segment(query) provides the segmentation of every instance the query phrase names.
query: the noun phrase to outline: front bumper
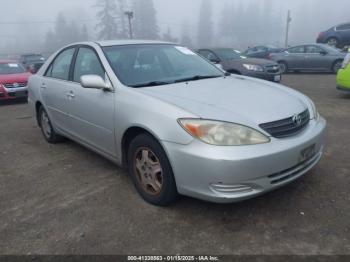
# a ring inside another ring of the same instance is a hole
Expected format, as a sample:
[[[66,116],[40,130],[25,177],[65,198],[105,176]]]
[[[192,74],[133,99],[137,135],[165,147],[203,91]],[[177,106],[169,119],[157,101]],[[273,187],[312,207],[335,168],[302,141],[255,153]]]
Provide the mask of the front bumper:
[[[28,87],[22,87],[18,88],[14,88],[8,89],[4,88],[0,88],[0,101],[3,100],[10,100],[23,98],[27,98],[28,96]]]
[[[255,72],[249,71],[244,75],[251,77],[258,78],[264,80],[280,83],[282,79],[282,74],[280,72],[276,73],[259,72]]]
[[[307,128],[300,134],[294,137],[285,139],[279,139],[271,138],[271,142],[267,144],[249,146],[231,147],[219,147],[208,145],[197,140],[188,145],[181,145],[168,142],[163,142],[164,147],[168,155],[172,165],[179,193],[188,196],[208,201],[219,203],[226,203],[235,202],[251,198],[275,189],[287,184],[293,181],[303,175],[317,164],[322,155],[323,149],[323,138],[326,122],[322,117],[317,121],[312,120]],[[302,152],[311,147],[313,148],[313,153],[305,159],[302,156]]]

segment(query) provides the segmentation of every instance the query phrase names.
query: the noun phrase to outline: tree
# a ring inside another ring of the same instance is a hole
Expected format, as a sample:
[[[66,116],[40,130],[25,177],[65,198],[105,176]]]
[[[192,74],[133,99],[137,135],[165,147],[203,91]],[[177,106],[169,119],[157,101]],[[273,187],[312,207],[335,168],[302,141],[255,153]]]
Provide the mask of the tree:
[[[163,34],[162,39],[165,41],[176,43],[179,40],[172,35],[170,27],[168,27],[166,32]]]
[[[81,32],[80,41],[88,41],[90,37],[89,38],[89,33],[86,25],[85,23],[82,27]]]
[[[211,44],[213,37],[213,31],[212,12],[212,8],[210,0],[202,0],[199,17],[198,30],[198,44],[202,46],[205,42],[205,45],[211,45]]]
[[[193,44],[191,38],[190,39],[189,26],[188,21],[184,21],[182,25],[181,38],[181,44],[189,48],[193,48]]]
[[[133,7],[135,16],[134,21],[134,32],[136,37],[140,39],[150,39],[150,40],[159,38],[159,28],[157,23],[156,10],[154,6],[153,0],[135,0]]]
[[[97,23],[96,28],[99,32],[98,33],[99,38],[109,40],[118,38],[118,26],[116,18],[118,13],[117,8],[116,2],[113,0],[98,0],[97,4],[95,6],[99,9],[96,15],[98,20],[99,20],[98,25]]]

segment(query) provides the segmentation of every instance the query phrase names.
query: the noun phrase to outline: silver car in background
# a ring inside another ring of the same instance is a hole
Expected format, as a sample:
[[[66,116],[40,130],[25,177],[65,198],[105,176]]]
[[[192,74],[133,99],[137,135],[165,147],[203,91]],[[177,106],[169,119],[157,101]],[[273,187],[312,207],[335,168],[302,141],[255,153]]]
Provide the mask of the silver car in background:
[[[274,53],[270,55],[270,59],[279,63],[282,72],[285,73],[289,71],[300,71],[323,72],[330,72],[337,73],[341,66],[346,54],[340,50],[330,46],[323,44],[311,44],[309,45],[302,45],[289,48],[282,52],[278,53]]]
[[[108,41],[95,43],[91,42],[75,44],[64,48],[53,55],[29,82],[29,99],[44,137],[50,143],[60,142],[66,137],[78,142],[118,164],[126,167],[139,194],[149,203],[164,206],[174,202],[179,194],[219,203],[227,203],[247,199],[286,185],[303,175],[318,163],[323,151],[323,138],[326,122],[318,113],[312,101],[304,95],[281,85],[247,77],[229,75],[185,47],[168,43],[148,41]]]

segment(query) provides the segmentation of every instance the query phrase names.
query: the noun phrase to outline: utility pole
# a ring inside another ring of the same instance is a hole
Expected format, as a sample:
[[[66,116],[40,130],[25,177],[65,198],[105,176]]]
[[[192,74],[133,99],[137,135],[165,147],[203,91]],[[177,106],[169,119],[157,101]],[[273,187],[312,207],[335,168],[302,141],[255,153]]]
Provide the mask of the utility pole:
[[[133,35],[132,24],[132,20],[134,16],[134,13],[131,11],[126,11],[124,14],[128,17],[129,27],[129,33],[130,39],[133,39]]]
[[[291,12],[292,11],[288,10],[287,17],[286,31],[285,42],[285,47],[288,48],[289,42],[289,34],[290,24],[292,20],[291,16]]]

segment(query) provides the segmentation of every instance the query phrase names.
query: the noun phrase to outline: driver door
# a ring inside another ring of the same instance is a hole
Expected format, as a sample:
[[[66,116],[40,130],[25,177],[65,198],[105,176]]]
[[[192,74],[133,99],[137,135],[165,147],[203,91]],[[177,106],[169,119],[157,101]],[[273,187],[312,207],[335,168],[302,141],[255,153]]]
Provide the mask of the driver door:
[[[80,83],[81,76],[86,75],[97,75],[109,81],[108,77],[98,55],[92,47],[84,46],[79,48],[74,65],[71,88],[68,92],[71,94],[69,106],[69,110],[71,119],[72,134],[83,142],[109,155],[114,156],[116,155],[115,144],[115,120],[114,116],[115,110],[115,92],[106,91],[99,89],[91,89],[83,88]]]

